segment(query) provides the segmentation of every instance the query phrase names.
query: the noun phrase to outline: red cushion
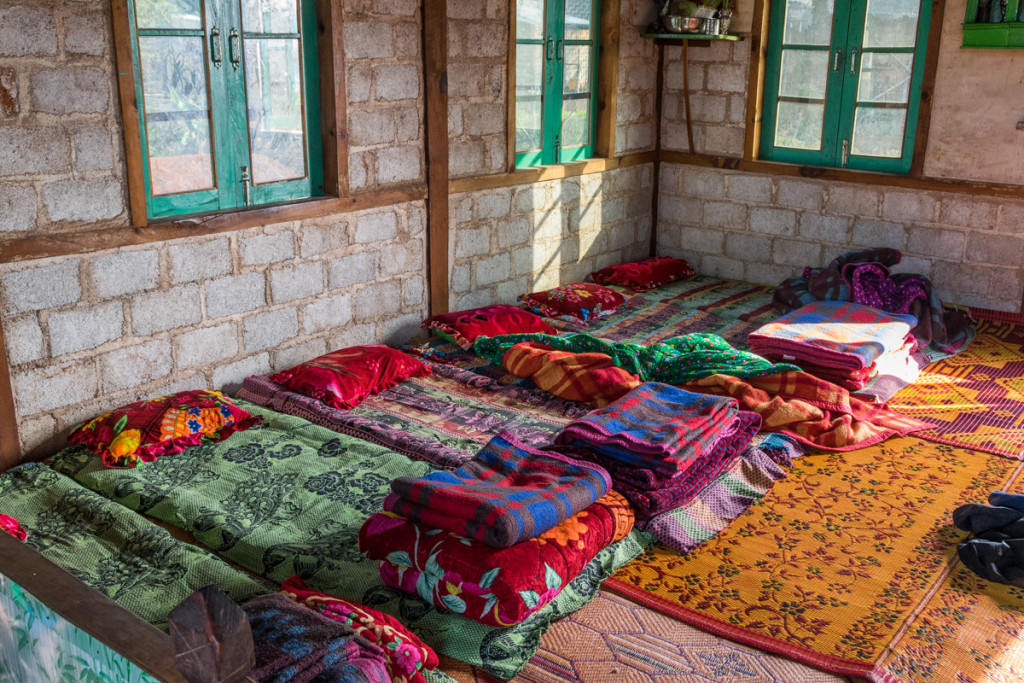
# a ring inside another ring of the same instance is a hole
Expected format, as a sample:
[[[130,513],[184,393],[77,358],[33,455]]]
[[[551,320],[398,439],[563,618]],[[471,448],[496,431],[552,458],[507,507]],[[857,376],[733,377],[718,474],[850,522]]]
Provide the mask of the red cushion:
[[[593,283],[572,283],[545,291],[521,295],[518,299],[535,312],[549,317],[572,321],[586,321],[592,318],[610,315],[626,303],[624,297],[614,290]]]
[[[614,265],[591,273],[591,278],[598,284],[616,284],[628,287],[637,292],[643,292],[675,281],[688,279],[694,276],[694,271],[685,260],[663,257],[653,257],[639,261]]]
[[[470,348],[477,337],[482,336],[492,337],[504,334],[527,333],[556,334],[557,331],[536,315],[515,306],[501,304],[432,316],[424,321],[421,326],[450,339],[464,348]]]
[[[261,418],[253,416],[218,391],[193,390],[136,402],[103,414],[76,427],[68,438],[71,443],[84,445],[102,458],[106,467],[135,467],[139,461],[148,462],[161,455],[178,453],[206,439],[214,442],[223,440],[236,431],[242,431],[261,422]]]
[[[315,398],[333,407],[344,410],[355,408],[368,396],[393,387],[411,377],[430,375],[430,368],[410,355],[383,345],[364,345],[337,350],[271,376],[271,380],[295,391]]]

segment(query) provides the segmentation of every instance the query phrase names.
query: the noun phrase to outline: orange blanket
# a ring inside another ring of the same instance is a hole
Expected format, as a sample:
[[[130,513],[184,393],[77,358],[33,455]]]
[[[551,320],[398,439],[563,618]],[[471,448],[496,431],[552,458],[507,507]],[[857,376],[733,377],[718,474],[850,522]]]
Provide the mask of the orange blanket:
[[[583,402],[594,408],[601,408],[611,403],[641,384],[638,377],[616,366],[609,355],[598,353],[575,353],[555,350],[535,342],[524,342],[513,346],[503,355],[503,364],[506,370],[517,376],[532,379],[538,387],[564,399]]]
[[[891,410],[883,403],[870,403],[852,396],[843,388],[804,372],[788,371],[779,374],[742,379],[719,374],[679,385],[689,391],[730,396],[739,400],[741,410],[756,412],[762,416],[762,430],[785,433],[804,443],[823,450],[843,451],[859,449],[882,441],[894,435],[902,435],[933,427],[930,423],[911,418]]]

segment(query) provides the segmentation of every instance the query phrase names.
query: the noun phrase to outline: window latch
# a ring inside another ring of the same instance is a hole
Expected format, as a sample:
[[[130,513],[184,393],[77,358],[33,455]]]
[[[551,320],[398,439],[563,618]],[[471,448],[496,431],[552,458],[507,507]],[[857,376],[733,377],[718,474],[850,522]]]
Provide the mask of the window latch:
[[[250,193],[251,178],[248,166],[243,165],[241,168],[241,179],[240,181],[242,185],[243,195],[243,202],[245,206],[249,205],[251,200]]]
[[[211,60],[214,66],[219,68],[222,64],[222,47],[220,31],[217,27],[213,27],[210,32],[210,42]]]
[[[236,29],[232,28],[229,35],[229,57],[233,67],[236,71],[239,67],[240,63],[240,56],[239,35]]]
[[[857,66],[857,60],[858,50],[854,48],[851,53],[850,62],[850,73],[855,75]]]
[[[849,156],[849,142],[846,138],[842,142],[842,154],[841,165],[844,169],[847,165]]]
[[[546,61],[553,61],[554,57],[554,41],[550,36],[546,42],[546,46],[545,50],[546,54]]]
[[[833,66],[833,70],[834,72],[839,70],[839,65],[842,55],[842,50],[836,50],[834,55]]]

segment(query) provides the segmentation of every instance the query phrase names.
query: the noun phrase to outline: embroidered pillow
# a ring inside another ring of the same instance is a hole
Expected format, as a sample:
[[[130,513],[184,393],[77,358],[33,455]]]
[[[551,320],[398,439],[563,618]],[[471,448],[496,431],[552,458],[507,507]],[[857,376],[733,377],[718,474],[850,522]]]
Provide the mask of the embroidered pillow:
[[[477,337],[484,336],[492,337],[505,334],[528,333],[557,334],[557,331],[536,315],[515,306],[500,304],[434,316],[424,321],[421,326],[448,339],[466,349],[470,348]]]
[[[134,467],[140,462],[154,461],[158,456],[178,453],[206,439],[215,442],[225,439],[236,431],[242,431],[261,422],[261,418],[253,416],[218,391],[193,390],[136,402],[103,414],[76,427],[68,438],[71,443],[83,445],[102,458],[106,467]]]
[[[310,396],[338,409],[345,410],[355,408],[368,396],[393,387],[413,376],[419,377],[431,374],[429,367],[415,358],[398,350],[382,345],[365,345],[340,349],[301,364],[290,369],[270,376],[271,380],[297,392]]]
[[[680,280],[688,279],[694,276],[694,271],[685,260],[666,257],[653,257],[639,261],[614,265],[591,273],[591,278],[598,284],[615,284],[628,287],[637,292],[644,292]]]
[[[571,322],[587,321],[591,319],[610,315],[626,303],[624,297],[616,291],[597,284],[587,283],[573,283],[542,292],[521,295],[518,299],[538,314]]]
[[[370,607],[309,589],[298,576],[292,576],[281,585],[280,593],[329,619],[349,626],[360,636],[383,649],[388,660],[388,671],[394,683],[425,683],[421,670],[437,668],[439,661],[435,651],[393,617]]]

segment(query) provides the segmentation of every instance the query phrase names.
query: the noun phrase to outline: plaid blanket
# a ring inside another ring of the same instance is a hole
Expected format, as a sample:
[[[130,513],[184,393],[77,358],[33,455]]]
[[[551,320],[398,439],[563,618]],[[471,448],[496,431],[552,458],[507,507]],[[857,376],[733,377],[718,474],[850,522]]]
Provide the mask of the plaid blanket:
[[[269,594],[252,599],[243,606],[251,625],[256,657],[256,666],[249,674],[254,680],[278,683],[356,683],[388,683],[387,660],[382,649],[357,635],[351,627],[335,622],[279,594]]]
[[[762,416],[764,431],[788,434],[801,443],[825,450],[840,451],[854,450],[878,443],[892,436],[903,435],[932,427],[929,423],[889,410],[885,404],[870,403],[857,398],[841,387],[803,372],[788,372],[759,378],[741,379],[724,375],[715,375],[684,385],[687,390],[731,397],[737,400],[741,409],[755,412]]]
[[[695,459],[687,469],[672,477],[667,477],[653,470],[616,467],[609,469],[615,490],[622,494],[635,507],[637,520],[645,520],[689,503],[709,484],[725,470],[746,450],[761,425],[761,417],[754,413],[739,411],[730,434],[718,440],[710,451]]]
[[[901,349],[916,321],[913,317],[885,313],[876,309],[847,302],[822,301],[812,303],[764,325],[749,335],[748,342],[752,350],[763,355],[775,355],[807,361],[823,366],[846,370],[858,370],[869,366],[883,355]]]
[[[600,353],[575,353],[553,350],[536,343],[527,342],[515,345],[504,354],[503,365],[511,373],[517,376],[531,379],[540,388],[564,399],[586,403],[593,408],[602,408],[640,385],[640,379],[615,365],[610,357]]]
[[[433,472],[421,478],[399,477],[391,483],[392,492],[384,501],[384,509],[428,526],[453,532],[495,547],[507,547],[539,535],[586,508],[607,492],[612,485],[608,473],[598,466],[573,460],[552,452],[542,452],[529,448],[504,430],[494,437],[471,461],[451,472]]]
[[[806,268],[801,276],[787,279],[778,286],[773,297],[773,304],[778,311],[789,312],[816,301],[854,301],[856,297],[850,282],[854,268],[859,264],[876,264],[888,268],[900,263],[901,255],[898,250],[885,248],[849,251],[836,258],[825,268]],[[893,286],[899,288],[908,280],[924,290],[925,297],[915,296],[905,311],[917,320],[912,333],[919,346],[938,350],[943,356],[954,355],[963,350],[975,336],[974,322],[961,311],[946,310],[937,292],[928,279],[920,275],[903,273],[891,275]]]
[[[614,364],[644,381],[677,384],[717,373],[723,373],[741,377],[757,376],[798,369],[790,364],[774,364],[753,353],[737,350],[722,338],[714,334],[696,333],[671,338],[649,346],[624,342],[616,342],[581,333],[558,336],[539,334],[516,334],[477,338],[473,352],[497,366],[501,366],[506,352],[515,345],[524,342],[534,342],[556,350],[578,353],[602,353],[610,356]]]
[[[719,440],[735,431],[739,408],[734,399],[698,394],[660,383],[646,383],[604,409],[594,411],[569,424],[555,437],[555,444],[592,450],[614,466],[652,470],[665,477],[675,476],[712,451]]]

